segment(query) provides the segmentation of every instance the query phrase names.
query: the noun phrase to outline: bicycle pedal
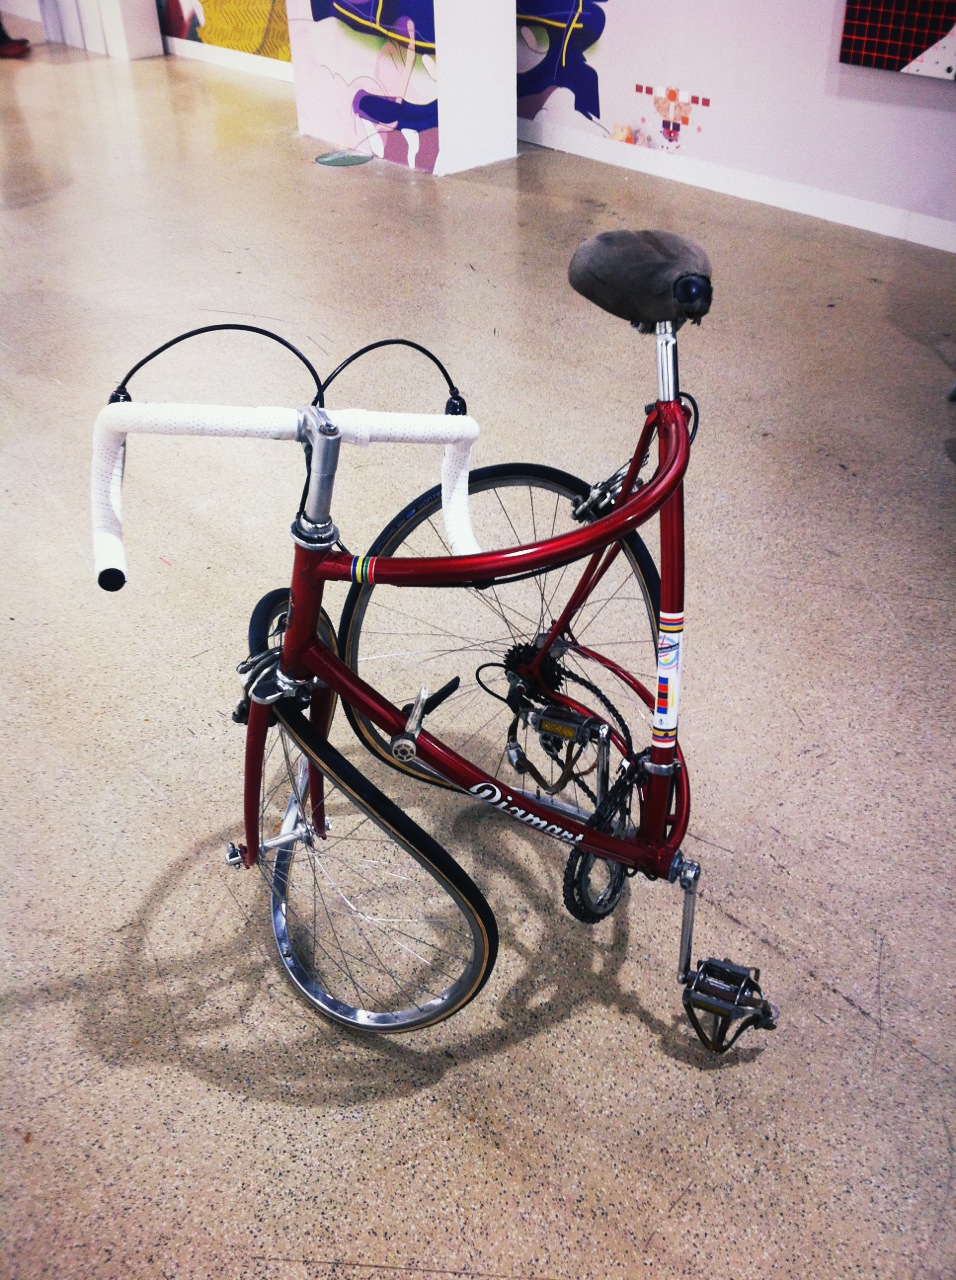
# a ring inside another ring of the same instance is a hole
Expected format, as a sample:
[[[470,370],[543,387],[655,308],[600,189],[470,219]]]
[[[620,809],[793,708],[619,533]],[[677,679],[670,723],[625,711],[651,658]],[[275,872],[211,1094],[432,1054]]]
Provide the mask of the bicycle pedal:
[[[228,866],[239,867],[243,865],[245,851],[245,846],[231,842],[227,842],[225,859]]]
[[[726,959],[721,961],[712,957],[705,961],[698,961],[696,971],[687,977],[682,999],[684,1008],[698,1037],[708,1050],[718,1054],[726,1052],[747,1029],[775,1030],[778,1022],[778,1010],[764,997],[759,984],[760,971],[735,964]],[[736,1023],[736,1028],[728,1040],[728,1034]]]
[[[435,693],[425,698],[421,708],[421,718],[431,714],[440,704],[457,691],[460,685],[460,676],[455,676]],[[402,715],[408,719],[415,709],[416,703],[409,703],[402,707]]]

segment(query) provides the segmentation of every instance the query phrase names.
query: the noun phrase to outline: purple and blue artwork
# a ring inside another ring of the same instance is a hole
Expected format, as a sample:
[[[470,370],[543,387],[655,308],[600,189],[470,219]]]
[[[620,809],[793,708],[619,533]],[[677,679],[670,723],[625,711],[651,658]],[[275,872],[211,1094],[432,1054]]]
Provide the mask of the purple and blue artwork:
[[[360,34],[384,36],[408,44],[408,21],[412,22],[414,29],[414,41],[419,51],[435,53],[435,25],[433,0],[310,0],[313,20],[317,22],[327,18],[336,18]]]
[[[360,154],[373,154],[423,171],[433,171],[438,153],[438,114],[434,0],[307,0],[314,28],[307,57],[314,61],[318,75],[314,79],[316,103],[308,108],[315,113],[314,133],[330,137]]]
[[[565,0],[564,4],[551,0],[518,0],[517,15],[519,50],[517,86],[519,116],[533,118],[556,90],[567,89],[573,96],[574,109],[591,121],[600,117],[599,81],[597,73],[584,56],[602,34],[605,24],[604,0]]]

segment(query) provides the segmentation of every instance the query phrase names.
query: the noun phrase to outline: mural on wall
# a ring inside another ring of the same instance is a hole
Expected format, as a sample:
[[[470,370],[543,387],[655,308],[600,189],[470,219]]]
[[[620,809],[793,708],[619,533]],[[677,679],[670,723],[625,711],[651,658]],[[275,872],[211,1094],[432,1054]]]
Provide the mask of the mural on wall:
[[[532,120],[558,90],[568,90],[575,110],[588,119],[596,120],[600,114],[598,73],[587,61],[586,53],[598,40],[605,27],[604,0],[568,0],[564,3],[556,3],[552,0],[517,0],[518,70],[517,80],[518,114]]]
[[[710,106],[711,98],[671,85],[637,83],[634,89],[640,100],[626,120],[602,118],[600,87],[601,48],[599,41],[607,22],[612,0],[566,0],[562,5],[552,0],[517,0],[518,115],[525,119],[547,124],[570,125],[626,144],[674,152],[680,150],[690,134],[702,132],[700,111]]]
[[[640,123],[636,125],[614,124],[610,136],[615,140],[652,149],[660,148],[672,152],[680,149],[682,140],[687,138],[692,115],[697,119],[700,109],[710,107],[711,98],[678,88],[638,84],[634,87],[636,94],[649,96],[658,121],[649,120],[647,115],[640,116]],[[697,134],[703,130],[699,123],[696,127]]]
[[[158,0],[160,27],[165,36],[272,58],[288,62],[291,56],[285,0],[210,0]]]
[[[327,139],[358,154],[371,154],[423,171],[433,172],[438,155],[438,116],[434,0],[306,0],[289,0],[295,55],[298,112],[301,131]]]
[[[869,0],[863,3],[847,3],[839,61],[849,64],[954,80],[956,76],[956,0],[927,0],[915,5],[911,0]]]

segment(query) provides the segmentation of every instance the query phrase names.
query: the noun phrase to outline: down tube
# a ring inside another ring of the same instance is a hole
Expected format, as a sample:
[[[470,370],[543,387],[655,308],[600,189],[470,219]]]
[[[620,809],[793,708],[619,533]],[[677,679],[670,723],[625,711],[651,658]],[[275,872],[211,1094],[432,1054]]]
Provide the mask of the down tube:
[[[422,729],[416,742],[419,760],[463,791],[506,814],[522,824],[574,847],[579,847],[656,876],[666,876],[686,825],[679,822],[670,836],[652,841],[641,838],[627,841],[589,828],[573,817],[540,805],[522,795],[520,806],[513,796],[486,773]],[[323,647],[313,646],[304,656],[306,666],[361,713],[369,717],[386,733],[397,734],[404,728],[405,720],[400,711],[357,675],[335,655]],[[670,795],[671,778],[655,780],[665,784],[666,798]],[[687,798],[686,787],[678,796],[679,802]]]

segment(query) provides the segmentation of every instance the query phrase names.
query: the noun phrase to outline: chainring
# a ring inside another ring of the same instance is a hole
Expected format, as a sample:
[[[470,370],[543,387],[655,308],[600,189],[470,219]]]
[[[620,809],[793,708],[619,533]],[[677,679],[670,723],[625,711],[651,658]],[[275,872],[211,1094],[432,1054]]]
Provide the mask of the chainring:
[[[606,918],[620,902],[626,886],[627,873],[622,865],[601,859],[576,848],[570,854],[564,875],[563,888],[564,903],[571,915],[584,923],[595,924]],[[606,882],[602,884],[591,881],[595,870]]]

